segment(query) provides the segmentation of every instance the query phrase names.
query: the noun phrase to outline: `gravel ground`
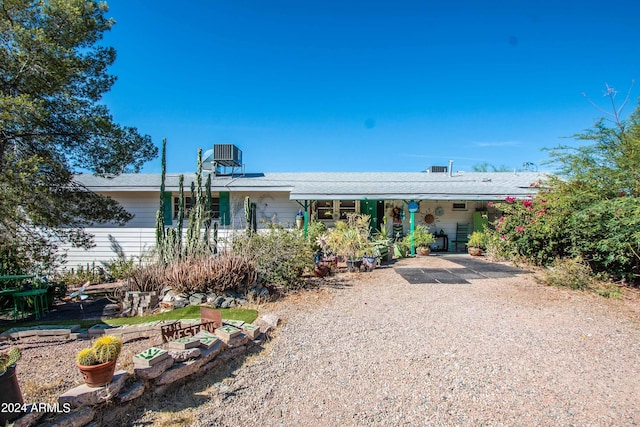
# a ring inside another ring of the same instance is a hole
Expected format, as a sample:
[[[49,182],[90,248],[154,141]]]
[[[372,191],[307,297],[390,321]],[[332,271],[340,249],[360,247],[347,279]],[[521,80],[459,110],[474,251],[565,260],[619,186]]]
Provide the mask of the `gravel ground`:
[[[230,367],[228,373],[213,373],[180,390],[173,398],[147,404],[127,422],[136,425],[259,426],[441,425],[478,426],[634,426],[640,424],[640,327],[637,301],[610,301],[598,296],[539,285],[527,274],[508,279],[473,280],[467,285],[408,285],[391,267],[368,273],[338,275],[324,293],[318,292],[272,307],[286,322],[266,351]],[[460,268],[443,257],[431,257],[403,260],[394,266]]]
[[[272,426],[431,425],[487,426],[640,426],[640,321],[638,300],[615,301],[584,293],[538,285],[531,275],[519,275],[512,278],[472,280],[470,284],[432,284],[410,285],[393,270],[397,267],[461,268],[447,257],[432,256],[398,261],[393,268],[378,269],[371,273],[335,275],[318,291],[305,292],[261,309],[278,314],[285,322],[261,353],[237,360],[218,371],[211,372],[159,399],[142,401],[117,425]],[[59,383],[57,389],[82,380],[69,356],[87,342],[24,347],[22,365],[43,367],[36,374],[20,368],[20,383]],[[150,346],[148,339],[125,345],[132,354]]]

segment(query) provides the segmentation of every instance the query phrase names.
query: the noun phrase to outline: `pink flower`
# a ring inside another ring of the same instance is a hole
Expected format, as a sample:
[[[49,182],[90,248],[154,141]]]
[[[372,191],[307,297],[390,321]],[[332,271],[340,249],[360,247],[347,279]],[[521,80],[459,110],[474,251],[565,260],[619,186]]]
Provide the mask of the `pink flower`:
[[[516,232],[520,234],[522,234],[525,229],[525,227],[521,226],[516,226]]]
[[[523,202],[523,206],[529,208],[533,205],[533,202],[530,200],[526,200]]]
[[[501,235],[500,238],[502,240],[506,240],[506,236],[505,235]]]
[[[505,218],[504,217],[500,217],[499,219],[499,223],[503,223]]]
[[[515,197],[509,196],[505,198],[505,201],[508,203],[512,203],[516,201]]]
[[[493,206],[493,202],[488,202],[487,205],[489,207]]]

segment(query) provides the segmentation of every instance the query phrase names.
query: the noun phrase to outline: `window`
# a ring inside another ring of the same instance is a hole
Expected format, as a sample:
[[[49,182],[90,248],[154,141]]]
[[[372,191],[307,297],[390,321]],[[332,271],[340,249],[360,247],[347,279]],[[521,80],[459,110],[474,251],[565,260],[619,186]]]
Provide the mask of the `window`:
[[[333,201],[317,201],[317,220],[333,220]]]
[[[186,197],[185,195],[184,200],[184,217],[187,218],[189,214],[189,210],[191,209],[192,205],[192,198],[190,197]],[[173,208],[173,219],[177,219],[178,218],[179,210],[179,197],[174,197]]]
[[[354,200],[321,200],[316,202],[315,208],[318,220],[330,221],[336,219],[345,220],[348,214],[358,212],[359,202]]]
[[[212,215],[212,219],[219,219],[220,213],[220,198],[212,198],[211,207]],[[186,196],[184,198],[184,214],[185,218],[188,218],[189,212],[193,205],[193,201],[192,197]],[[179,212],[179,197],[174,197],[173,206],[173,219],[177,219]]]
[[[339,204],[339,215],[340,219],[344,220],[347,219],[347,214],[354,213],[356,213],[356,202],[352,200],[342,200],[338,202]]]

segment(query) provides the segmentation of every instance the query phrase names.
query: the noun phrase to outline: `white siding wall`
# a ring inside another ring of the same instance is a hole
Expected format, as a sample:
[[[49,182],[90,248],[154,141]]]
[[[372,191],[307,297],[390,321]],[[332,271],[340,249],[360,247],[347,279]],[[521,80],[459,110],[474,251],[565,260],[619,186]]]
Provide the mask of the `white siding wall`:
[[[89,250],[68,247],[64,248],[67,255],[67,259],[64,267],[68,269],[93,263],[100,265],[118,258],[120,253],[128,259],[132,257],[136,259],[148,253],[155,248],[155,228],[130,228],[126,227],[110,228],[87,228],[86,231],[94,235],[95,247]],[[223,230],[219,230],[218,236],[221,240],[227,235],[228,231]]]
[[[133,219],[127,223],[125,227],[129,228],[148,227],[155,227],[156,213],[159,208],[159,193],[141,192],[115,192],[108,195],[112,198],[116,200],[130,213],[134,215]],[[99,228],[103,227],[110,228],[115,226],[111,224],[102,225],[98,224],[94,227]]]
[[[153,249],[155,245],[155,226],[156,212],[159,206],[159,193],[129,192],[120,192],[111,194],[123,207],[136,216],[123,227],[115,227],[111,225],[102,225],[85,229],[94,236],[96,247],[86,250],[77,248],[65,247],[67,257],[66,268],[75,268],[79,265],[90,264],[94,262],[99,265],[112,260],[118,257],[119,246],[126,258],[139,257]],[[291,228],[295,225],[295,217],[300,207],[295,201],[289,200],[287,192],[267,194],[257,193],[231,193],[231,212],[232,220],[230,226],[221,226],[218,233],[220,240],[234,230],[245,229],[244,206],[244,196],[249,196],[252,202],[256,202],[258,224],[258,228],[263,228],[266,222],[272,221]],[[185,220],[185,229],[188,224]]]
[[[250,197],[251,202],[256,203],[258,228],[264,228],[266,223],[273,222],[292,229],[295,225],[295,217],[301,206],[295,201],[290,200],[288,192],[260,193],[231,193],[231,219],[230,229],[237,229],[245,228],[244,201],[246,195]]]

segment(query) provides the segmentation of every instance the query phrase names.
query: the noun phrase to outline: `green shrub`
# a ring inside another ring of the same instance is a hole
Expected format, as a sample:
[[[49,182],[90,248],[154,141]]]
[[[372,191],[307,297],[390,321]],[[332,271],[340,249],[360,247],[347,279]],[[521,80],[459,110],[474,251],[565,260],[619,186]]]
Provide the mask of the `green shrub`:
[[[566,258],[558,260],[544,272],[544,280],[548,285],[560,287],[568,287],[572,289],[585,290],[593,287],[595,281],[590,267],[579,258]]]
[[[413,238],[415,247],[424,247],[428,248],[435,242],[435,238],[428,228],[422,225],[417,225],[414,229]],[[403,238],[402,243],[408,250],[411,246],[411,233]]]
[[[132,257],[128,259],[119,257],[113,260],[109,261],[105,263],[106,275],[110,280],[122,280],[127,278],[131,276],[139,267],[136,263]]]
[[[327,228],[325,224],[319,221],[311,221],[308,226],[308,239],[311,246],[314,251],[322,249],[317,243],[318,237],[322,235],[326,235],[327,231]]]
[[[103,267],[96,265],[95,262],[90,264],[88,263],[84,266],[80,265],[77,269],[72,268],[70,269],[64,269],[54,276],[54,280],[65,283],[68,286],[74,286],[81,285],[88,282],[92,284],[104,283],[112,281],[109,278],[106,271]]]
[[[288,230],[272,223],[266,231],[252,234],[250,236],[238,235],[232,241],[232,249],[235,254],[245,257],[253,263],[262,283],[287,289],[295,288],[304,283],[301,275],[304,271],[313,268],[313,250],[309,240],[305,239],[301,230]]]

